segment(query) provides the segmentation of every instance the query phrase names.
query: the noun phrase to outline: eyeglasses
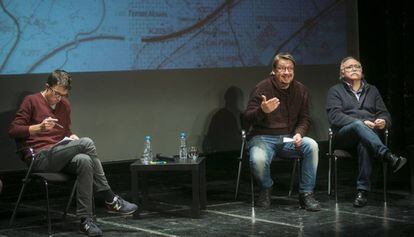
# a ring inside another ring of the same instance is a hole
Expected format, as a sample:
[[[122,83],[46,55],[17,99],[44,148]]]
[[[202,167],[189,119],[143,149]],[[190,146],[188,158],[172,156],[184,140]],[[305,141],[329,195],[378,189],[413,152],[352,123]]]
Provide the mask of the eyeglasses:
[[[54,97],[55,96],[57,99],[61,99],[62,97],[66,97],[66,98],[70,95],[68,94],[62,94],[59,92],[50,87],[49,88],[52,92]]]
[[[358,71],[362,69],[362,66],[357,64],[353,65],[350,65],[343,68],[345,71],[349,72],[353,70],[354,70]]]
[[[287,70],[289,72],[293,72],[294,68],[292,67],[278,67],[275,69],[279,72],[285,72]]]

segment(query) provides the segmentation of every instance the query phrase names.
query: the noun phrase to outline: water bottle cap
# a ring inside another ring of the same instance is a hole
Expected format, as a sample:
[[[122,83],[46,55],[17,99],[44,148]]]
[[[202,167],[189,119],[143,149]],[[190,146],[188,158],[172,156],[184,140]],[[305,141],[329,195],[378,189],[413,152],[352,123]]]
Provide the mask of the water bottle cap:
[[[151,140],[151,137],[147,135],[146,137],[145,135],[145,140]]]

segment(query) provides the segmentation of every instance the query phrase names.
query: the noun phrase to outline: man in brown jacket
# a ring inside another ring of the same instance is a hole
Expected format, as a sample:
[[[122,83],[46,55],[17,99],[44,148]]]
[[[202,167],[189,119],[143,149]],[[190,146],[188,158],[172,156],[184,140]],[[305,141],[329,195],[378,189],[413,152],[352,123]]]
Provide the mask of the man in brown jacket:
[[[299,185],[299,200],[301,208],[311,211],[319,211],[320,207],[319,202],[314,199],[313,192],[315,186],[316,174],[318,162],[318,144],[311,138],[305,137],[310,125],[310,120],[308,108],[308,93],[303,84],[294,80],[294,73],[295,61],[292,55],[285,53],[280,53],[274,58],[271,76],[258,83],[251,94],[245,114],[245,118],[251,125],[249,145],[250,163],[254,176],[259,184],[261,188],[257,205],[266,208],[270,207],[270,202],[273,183],[270,174],[270,167],[273,157],[283,153],[288,154],[293,152],[297,152],[301,153],[303,158],[301,170],[301,179]]]

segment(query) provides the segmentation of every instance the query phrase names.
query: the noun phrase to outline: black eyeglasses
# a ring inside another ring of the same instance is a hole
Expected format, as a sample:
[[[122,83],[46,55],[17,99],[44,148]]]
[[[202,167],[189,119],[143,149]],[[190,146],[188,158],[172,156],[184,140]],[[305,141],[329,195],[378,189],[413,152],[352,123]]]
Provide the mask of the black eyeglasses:
[[[280,72],[286,72],[284,71],[293,72],[294,68],[292,67],[276,67],[276,70]]]
[[[69,95],[70,94],[62,94],[59,92],[50,87],[48,88],[52,91],[53,95],[54,96],[58,99],[61,99],[63,97],[67,98]]]

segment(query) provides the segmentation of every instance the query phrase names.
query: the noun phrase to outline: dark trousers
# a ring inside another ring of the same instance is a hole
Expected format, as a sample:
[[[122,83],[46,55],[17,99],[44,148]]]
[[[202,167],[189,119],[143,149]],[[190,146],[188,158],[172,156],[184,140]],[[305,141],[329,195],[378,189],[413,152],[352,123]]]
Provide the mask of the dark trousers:
[[[359,165],[359,172],[357,180],[357,189],[369,191],[371,190],[371,177],[372,169],[371,158],[377,158],[381,159],[389,149],[384,145],[376,131],[375,131],[367,126],[361,121],[356,121],[341,128],[335,135],[335,148],[339,149],[350,150],[352,151],[356,149]]]
[[[97,157],[96,149],[93,141],[89,138],[84,137],[77,140],[70,141],[54,146],[48,150],[43,150],[36,155],[36,159],[34,165],[35,170],[46,172],[63,172],[75,175],[77,176],[77,213],[78,217],[86,217],[92,215],[92,201],[93,193],[110,189],[100,161]]]

